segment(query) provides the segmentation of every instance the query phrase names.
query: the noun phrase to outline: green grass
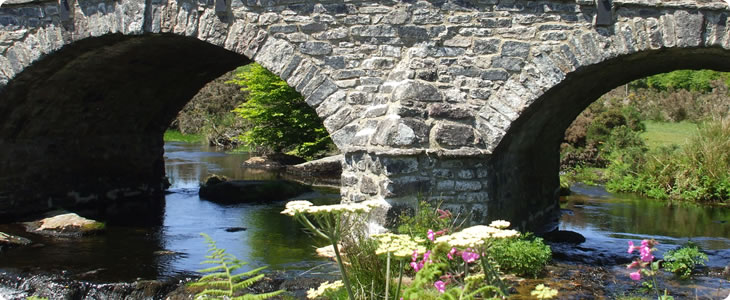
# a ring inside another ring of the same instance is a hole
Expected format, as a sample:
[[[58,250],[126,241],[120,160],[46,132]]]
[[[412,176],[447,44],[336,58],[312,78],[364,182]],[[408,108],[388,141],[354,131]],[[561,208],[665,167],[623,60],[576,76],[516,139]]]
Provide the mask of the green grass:
[[[681,146],[686,145],[691,137],[697,134],[698,129],[697,124],[685,121],[676,123],[649,121],[645,121],[646,131],[640,135],[645,141],[647,145],[650,149],[654,149],[660,146],[667,146],[673,144]]]
[[[163,140],[166,142],[175,142],[198,143],[202,143],[204,140],[204,136],[197,134],[183,134],[178,131],[174,130],[168,130],[164,133]]]

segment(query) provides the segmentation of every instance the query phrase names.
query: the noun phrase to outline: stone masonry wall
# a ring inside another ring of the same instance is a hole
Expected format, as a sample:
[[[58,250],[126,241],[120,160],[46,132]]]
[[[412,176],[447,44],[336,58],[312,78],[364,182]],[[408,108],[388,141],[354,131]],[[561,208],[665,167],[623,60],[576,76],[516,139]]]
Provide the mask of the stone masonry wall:
[[[37,106],[41,100],[14,94],[28,84],[15,79],[38,60],[52,60],[59,50],[87,40],[114,34],[149,37],[171,35],[193,38],[259,62],[301,92],[320,116],[336,144],[346,155],[342,194],[349,202],[377,196],[395,203],[421,195],[472,211],[474,221],[501,215],[529,221],[555,213],[557,198],[552,194],[554,164],[537,161],[529,148],[550,152],[538,158],[552,160],[556,149],[553,134],[561,128],[545,120],[571,118],[591,101],[564,102],[550,93],[565,83],[607,65],[624,65],[630,70],[636,61],[671,50],[678,56],[685,50],[697,57],[706,50],[725,54],[730,47],[730,38],[727,26],[728,5],[722,0],[615,0],[597,23],[599,11],[595,1],[459,0],[419,1],[370,1],[236,0],[232,1],[200,0],[68,1],[68,8],[54,1],[10,0],[0,10],[0,90],[0,120],[18,120],[0,125],[0,141],[6,141],[14,128],[37,120],[18,117],[17,105]],[[523,182],[540,181],[536,192],[524,192],[508,182]],[[642,72],[615,73],[617,83],[633,79]],[[539,139],[546,125],[551,125],[550,139]],[[654,62],[653,70],[671,69],[666,63]],[[502,157],[513,164],[493,160]],[[698,59],[709,66],[713,61]],[[727,67],[720,58],[717,66]],[[511,165],[521,165],[516,173]]]

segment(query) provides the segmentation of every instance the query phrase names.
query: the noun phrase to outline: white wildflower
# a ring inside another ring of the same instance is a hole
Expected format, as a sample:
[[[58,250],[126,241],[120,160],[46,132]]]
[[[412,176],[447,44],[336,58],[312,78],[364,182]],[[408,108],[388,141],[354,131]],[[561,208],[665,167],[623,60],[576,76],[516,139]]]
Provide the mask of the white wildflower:
[[[503,220],[496,220],[492,222],[491,222],[489,226],[492,227],[499,229],[504,229],[509,227],[510,226],[510,222]]]
[[[344,286],[343,282],[339,280],[332,283],[330,283],[326,281],[320,285],[317,289],[318,290],[313,289],[309,289],[307,292],[307,298],[310,299],[315,299],[323,296],[326,292],[331,291],[335,291]]]

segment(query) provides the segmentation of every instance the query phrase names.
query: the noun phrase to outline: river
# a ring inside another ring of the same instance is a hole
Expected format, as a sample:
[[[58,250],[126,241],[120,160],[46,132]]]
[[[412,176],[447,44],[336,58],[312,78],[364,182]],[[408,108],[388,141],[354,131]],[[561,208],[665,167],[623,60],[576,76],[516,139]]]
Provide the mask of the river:
[[[272,179],[278,177],[275,173],[242,169],[239,165],[250,157],[245,153],[235,154],[225,153],[203,145],[176,143],[166,143],[165,148],[166,172],[172,185],[166,198],[163,226],[151,228],[123,227],[109,226],[103,235],[71,239],[31,237],[40,246],[8,251],[0,255],[0,271],[54,272],[70,278],[98,282],[134,281],[140,279],[165,279],[189,276],[202,267],[199,263],[206,253],[206,245],[200,233],[208,234],[217,241],[219,247],[249,263],[251,268],[265,265],[293,276],[331,276],[337,271],[333,263],[314,255],[314,245],[322,245],[308,236],[290,217],[279,214],[285,203],[221,205],[198,198],[198,184],[209,174],[221,174],[233,179]],[[616,277],[627,276],[622,264],[632,259],[626,252],[627,242],[653,238],[660,242],[660,252],[677,247],[690,239],[701,246],[710,257],[709,265],[718,268],[730,264],[730,208],[669,204],[628,195],[613,195],[597,187],[577,185],[572,188],[577,193],[560,201],[563,212],[560,229],[578,232],[587,238],[580,246],[554,245],[557,260],[570,264],[589,264],[597,266],[608,266]],[[319,203],[338,202],[339,194],[336,189],[316,188],[314,192],[297,197]],[[0,231],[22,234],[22,230],[17,224],[0,224]],[[722,289],[723,280],[708,279],[704,284],[716,289]],[[619,290],[626,289],[630,281],[625,280],[615,284]]]

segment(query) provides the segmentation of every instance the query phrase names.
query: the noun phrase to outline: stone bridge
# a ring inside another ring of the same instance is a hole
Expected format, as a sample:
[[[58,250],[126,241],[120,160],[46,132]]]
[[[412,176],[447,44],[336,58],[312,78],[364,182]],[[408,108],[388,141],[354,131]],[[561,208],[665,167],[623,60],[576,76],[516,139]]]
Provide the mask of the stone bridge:
[[[613,87],[648,75],[684,68],[730,71],[730,38],[727,26],[728,6],[723,1],[627,0],[447,0],[315,1],[293,0],[58,0],[7,0],[0,9],[0,218],[14,217],[58,207],[79,207],[112,216],[127,207],[136,213],[159,210],[163,189],[163,132],[180,109],[205,83],[240,65],[254,60],[278,75],[303,94],[322,119],[338,147],[345,153],[341,193],[346,202],[380,197],[395,205],[412,205],[418,196],[470,215],[475,222],[501,218],[535,229],[557,219],[559,144],[568,125],[586,106]]]

